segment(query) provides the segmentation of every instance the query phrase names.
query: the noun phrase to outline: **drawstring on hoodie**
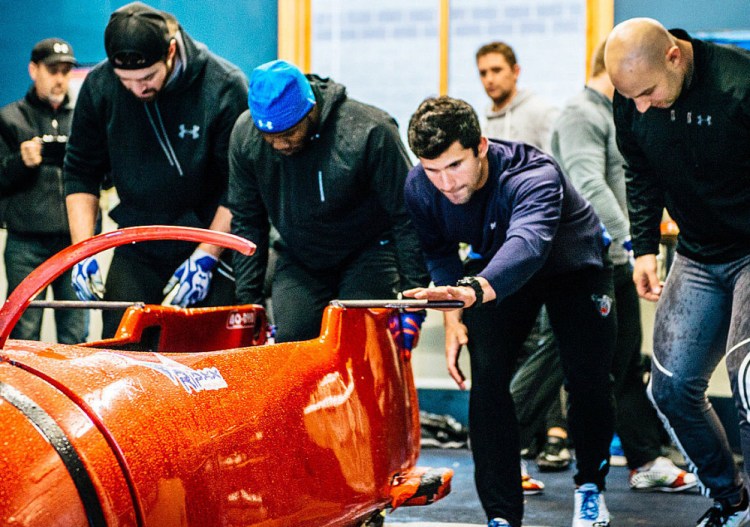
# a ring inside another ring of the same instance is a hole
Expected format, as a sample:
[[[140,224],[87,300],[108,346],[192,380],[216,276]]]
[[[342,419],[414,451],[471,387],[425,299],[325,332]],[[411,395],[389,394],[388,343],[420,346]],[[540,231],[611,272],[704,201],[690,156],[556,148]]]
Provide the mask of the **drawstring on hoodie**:
[[[323,185],[322,171],[318,171],[318,181],[319,185],[320,199],[321,203],[325,201],[325,197]]]
[[[157,128],[155,121],[149,109],[149,103],[144,103],[144,107],[153,130],[161,147],[171,166],[174,166],[177,170],[180,177],[184,177],[184,174],[180,164],[170,142],[162,120],[158,106],[158,105],[154,100],[153,105],[158,119],[159,127]]]

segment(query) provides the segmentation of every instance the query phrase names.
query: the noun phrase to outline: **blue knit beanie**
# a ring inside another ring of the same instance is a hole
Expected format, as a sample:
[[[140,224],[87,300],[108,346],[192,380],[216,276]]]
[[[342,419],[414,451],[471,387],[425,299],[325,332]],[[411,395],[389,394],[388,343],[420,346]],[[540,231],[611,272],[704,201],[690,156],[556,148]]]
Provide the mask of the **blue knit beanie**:
[[[300,122],[309,112],[315,104],[315,98],[309,81],[297,67],[283,60],[276,60],[264,64],[254,69],[250,77],[249,94],[248,100],[254,124],[261,131],[267,133],[279,133],[291,128]]]

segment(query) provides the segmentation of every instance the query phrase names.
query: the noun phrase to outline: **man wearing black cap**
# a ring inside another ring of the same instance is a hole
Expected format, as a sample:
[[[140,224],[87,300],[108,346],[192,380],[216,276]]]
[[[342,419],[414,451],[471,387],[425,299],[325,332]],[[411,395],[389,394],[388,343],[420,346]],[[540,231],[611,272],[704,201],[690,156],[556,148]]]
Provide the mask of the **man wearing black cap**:
[[[230,174],[229,200],[233,215],[233,232],[254,241],[259,247],[254,257],[235,256],[238,300],[255,304],[263,300],[262,289],[267,264],[269,221],[280,233],[272,291],[274,321],[278,325],[277,341],[310,339],[319,335],[322,313],[328,302],[334,298],[355,299],[393,298],[398,290],[429,283],[417,239],[404,208],[403,187],[410,163],[394,120],[381,110],[348,98],[344,85],[313,75],[304,76],[297,67],[284,61],[274,61],[255,68],[251,76],[249,104],[251,109],[239,118],[233,132],[229,152]],[[422,314],[408,313],[401,317],[405,347],[415,344]]]
[[[48,38],[37,43],[32,50],[28,70],[33,84],[23,98],[0,109],[0,222],[7,228],[8,234],[5,250],[5,262],[9,294],[37,266],[71,242],[62,187],[62,163],[73,111],[68,91],[71,68],[77,63],[71,45],[60,38]],[[63,343],[78,343],[86,340],[88,315],[80,311],[58,310],[55,314],[58,340]],[[42,317],[42,310],[27,310],[11,333],[12,338],[39,340]],[[75,300],[75,294],[68,280],[60,278],[51,285],[54,297],[59,300]]]
[[[103,38],[108,58],[88,74],[80,92],[65,164],[65,187],[73,242],[92,236],[99,203],[99,189],[108,171],[121,201],[109,214],[120,227],[156,224],[200,227],[229,232],[231,215],[224,205],[228,177],[227,150],[233,122],[247,106],[247,80],[237,67],[209,52],[206,47],[190,38],[173,16],[136,1],[112,13]],[[220,257],[220,247],[165,241],[124,246],[116,248],[104,288],[96,258],[87,259],[74,267],[72,280],[81,300],[131,300],[187,306],[232,304],[235,300],[231,270]],[[122,312],[103,312],[103,336],[114,335]]]

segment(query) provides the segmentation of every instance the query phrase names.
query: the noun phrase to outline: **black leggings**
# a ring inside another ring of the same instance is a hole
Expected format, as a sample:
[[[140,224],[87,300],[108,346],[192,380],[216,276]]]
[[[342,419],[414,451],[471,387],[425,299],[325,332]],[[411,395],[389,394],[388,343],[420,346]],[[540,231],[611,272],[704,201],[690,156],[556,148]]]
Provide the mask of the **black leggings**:
[[[520,463],[518,426],[509,387],[518,351],[531,328],[542,304],[546,305],[553,331],[558,343],[566,387],[569,393],[568,421],[570,434],[576,446],[577,472],[574,478],[576,484],[595,483],[603,490],[609,466],[609,445],[613,434],[614,410],[610,372],[617,330],[611,266],[604,269],[591,268],[548,278],[534,278],[517,292],[496,305],[489,303],[477,309],[464,311],[463,320],[468,328],[472,383],[469,414],[471,443],[476,470],[475,479],[479,496],[488,518],[503,517],[515,526],[520,525],[523,514],[523,499],[519,467]]]

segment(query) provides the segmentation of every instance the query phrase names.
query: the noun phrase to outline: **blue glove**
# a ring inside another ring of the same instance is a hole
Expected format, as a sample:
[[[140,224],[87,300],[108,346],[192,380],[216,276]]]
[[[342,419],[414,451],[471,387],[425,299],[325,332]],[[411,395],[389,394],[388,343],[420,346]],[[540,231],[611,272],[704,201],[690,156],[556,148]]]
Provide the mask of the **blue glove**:
[[[603,242],[605,248],[607,248],[611,245],[612,241],[612,238],[605,226],[602,222],[600,222],[600,226]]]
[[[75,264],[72,270],[72,286],[78,298],[82,301],[94,301],[103,299],[105,290],[100,269],[97,260],[93,257],[89,257]]]
[[[213,270],[219,259],[200,249],[196,249],[187,260],[182,263],[174,273],[163,290],[163,294],[167,295],[163,303],[165,305],[176,305],[183,308],[201,301],[207,296]]]
[[[410,352],[418,340],[421,326],[426,316],[424,312],[407,312],[405,313],[400,313],[398,317],[392,317],[389,321],[389,329],[397,345]]]
[[[635,261],[631,238],[628,234],[622,244],[623,249],[625,250],[628,255],[630,265],[634,267]]]

